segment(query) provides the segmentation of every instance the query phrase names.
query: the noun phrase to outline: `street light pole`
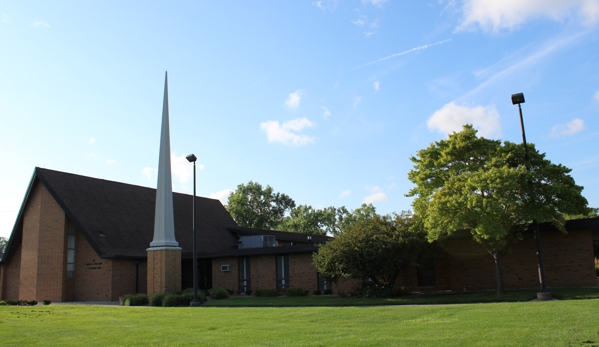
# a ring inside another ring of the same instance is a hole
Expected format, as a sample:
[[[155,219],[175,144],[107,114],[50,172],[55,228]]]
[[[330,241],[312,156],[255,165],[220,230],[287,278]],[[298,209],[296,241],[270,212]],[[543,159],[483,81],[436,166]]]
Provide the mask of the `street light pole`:
[[[538,300],[550,300],[552,297],[552,293],[547,292],[545,279],[545,275],[540,237],[540,233],[538,223],[535,218],[533,222],[534,237],[538,264],[538,272],[540,287],[540,291],[537,295]],[[518,105],[519,114],[521,126],[523,143],[525,150],[525,161],[527,165],[527,170],[531,170],[529,161],[529,157],[524,125],[521,106],[525,101],[523,93],[520,93],[511,95],[512,103]],[[532,189],[532,183],[529,179],[528,184]],[[531,193],[534,193],[531,188]]]
[[[193,283],[194,291],[193,298],[189,306],[198,306],[202,303],[198,299],[198,277],[197,250],[197,243],[196,220],[196,165],[197,157],[193,154],[189,154],[186,158],[188,161],[193,163],[193,201],[192,205],[193,211]]]

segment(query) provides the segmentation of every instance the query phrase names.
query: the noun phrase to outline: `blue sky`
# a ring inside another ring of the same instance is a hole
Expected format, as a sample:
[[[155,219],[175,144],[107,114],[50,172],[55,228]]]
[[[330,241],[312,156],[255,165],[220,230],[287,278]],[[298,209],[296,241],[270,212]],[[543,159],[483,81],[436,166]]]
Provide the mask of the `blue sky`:
[[[183,157],[194,152],[199,162],[198,195],[225,199],[228,191],[252,180],[290,195],[298,203],[316,207],[345,206],[352,209],[371,201],[382,214],[409,209],[412,201],[404,196],[412,186],[407,179],[412,154],[470,122],[486,137],[521,142],[517,107],[510,102],[510,94],[523,92],[527,101],[523,106],[527,138],[552,161],[568,166],[591,206],[599,207],[599,121],[599,0],[532,0],[524,1],[462,0],[406,1],[393,0],[249,1],[225,2],[173,1],[67,1],[4,1],[0,9],[0,237],[9,235],[35,166],[155,188],[164,74],[168,70],[174,191],[192,192],[192,167]]]

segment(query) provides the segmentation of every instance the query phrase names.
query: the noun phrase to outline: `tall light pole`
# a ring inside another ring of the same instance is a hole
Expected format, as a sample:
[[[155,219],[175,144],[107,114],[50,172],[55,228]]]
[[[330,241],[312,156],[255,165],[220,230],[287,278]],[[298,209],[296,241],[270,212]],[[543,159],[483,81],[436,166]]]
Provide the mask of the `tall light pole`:
[[[193,298],[189,306],[198,306],[202,303],[198,299],[197,293],[198,291],[198,280],[197,247],[197,243],[196,220],[196,208],[195,204],[196,200],[196,164],[197,158],[194,154],[190,154],[185,157],[188,161],[193,163],[193,202],[192,206],[193,210],[193,281],[194,291]]]
[[[540,291],[537,295],[537,300],[549,300],[552,298],[552,294],[546,290],[545,276],[542,252],[540,240],[540,233],[538,224],[536,220],[533,220],[533,225],[535,242],[538,265],[538,273],[540,285]],[[527,167],[527,170],[531,170],[530,165],[527,145],[521,106],[525,101],[523,93],[518,93],[511,96],[513,105],[518,105],[519,114],[521,126],[523,143],[525,150],[525,159]],[[532,183],[529,179],[528,183],[531,189],[531,193],[534,194],[532,187]],[[536,199],[534,195],[532,199]]]

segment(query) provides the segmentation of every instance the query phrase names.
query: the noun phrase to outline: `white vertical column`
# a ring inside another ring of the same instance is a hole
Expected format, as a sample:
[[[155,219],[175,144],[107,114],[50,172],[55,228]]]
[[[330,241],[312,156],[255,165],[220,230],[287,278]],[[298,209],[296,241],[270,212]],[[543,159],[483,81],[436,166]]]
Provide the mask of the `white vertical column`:
[[[168,93],[168,76],[165,72],[165,81],[163,105],[162,122],[159,159],[157,188],[155,212],[154,237],[150,245],[151,248],[162,247],[178,247],[178,243],[175,238],[174,221],[173,204],[171,170],[170,151],[169,118]]]

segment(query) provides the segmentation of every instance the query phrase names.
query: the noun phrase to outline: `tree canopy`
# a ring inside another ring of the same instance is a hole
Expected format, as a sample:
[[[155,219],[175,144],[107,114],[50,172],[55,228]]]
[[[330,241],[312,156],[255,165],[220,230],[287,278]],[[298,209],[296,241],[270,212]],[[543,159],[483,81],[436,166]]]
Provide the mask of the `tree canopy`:
[[[424,233],[410,230],[413,219],[411,213],[403,212],[402,213],[383,216],[375,215],[370,218],[361,219],[348,226],[337,236],[331,241],[321,246],[318,252],[313,254],[313,263],[321,275],[330,280],[335,281],[341,278],[354,279],[370,278],[375,284],[390,290],[405,267],[415,263],[432,247],[426,240]]]
[[[447,139],[432,143],[428,148],[421,150],[411,159],[414,165],[407,177],[416,185],[407,195],[415,197],[413,204],[414,211],[428,233],[429,240],[436,240],[460,230],[469,230],[476,241],[481,243],[494,258],[497,272],[497,294],[503,293],[503,279],[501,267],[501,255],[508,251],[508,243],[522,239],[522,233],[532,221],[551,222],[564,232],[565,214],[587,213],[587,201],[581,194],[582,189],[569,174],[571,170],[560,164],[553,164],[535,149],[534,144],[528,144],[529,162],[525,162],[525,148],[521,145],[478,137],[476,129],[466,124],[461,132],[451,134]]]
[[[247,185],[242,184],[238,185],[236,191],[232,192],[228,198],[227,209],[233,218],[240,226],[245,227],[263,229],[274,229],[281,223],[286,213],[292,210],[295,206],[295,201],[285,194],[273,191],[272,187],[268,185],[264,189],[261,184],[250,181]]]

